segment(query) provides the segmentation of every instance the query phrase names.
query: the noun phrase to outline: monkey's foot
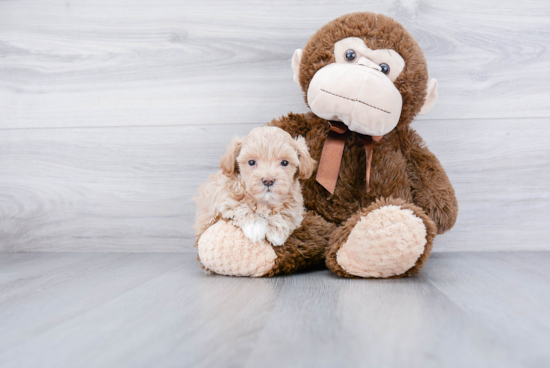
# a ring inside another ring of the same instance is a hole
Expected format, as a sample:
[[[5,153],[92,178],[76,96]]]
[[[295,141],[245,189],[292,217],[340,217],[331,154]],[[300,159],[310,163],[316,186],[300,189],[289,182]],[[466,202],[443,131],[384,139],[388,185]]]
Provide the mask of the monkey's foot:
[[[385,278],[410,276],[418,271],[429,256],[436,231],[435,225],[420,208],[402,200],[389,198],[377,201],[367,208],[354,215],[339,228],[335,232],[331,238],[326,257],[327,266],[334,272],[344,277]]]
[[[242,230],[231,223],[223,220],[220,220],[205,231],[201,236],[198,242],[198,256],[200,261],[207,270],[219,274],[233,276],[239,276],[260,277],[268,273],[273,269],[277,256],[271,245],[265,240],[257,242],[253,242],[246,238]]]

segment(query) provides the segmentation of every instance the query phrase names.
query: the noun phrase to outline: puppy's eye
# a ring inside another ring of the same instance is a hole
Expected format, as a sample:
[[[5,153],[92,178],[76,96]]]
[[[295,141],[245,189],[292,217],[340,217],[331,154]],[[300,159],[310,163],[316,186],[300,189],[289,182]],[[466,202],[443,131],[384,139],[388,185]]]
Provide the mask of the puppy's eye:
[[[288,166],[289,162],[285,160],[284,159],[281,163],[282,166]]]
[[[351,62],[355,60],[356,58],[356,54],[354,50],[350,49],[346,51],[344,56],[345,56],[346,61]]]
[[[388,64],[382,63],[381,65],[380,63],[381,71],[381,72],[387,75],[389,73],[390,69],[389,65]]]
[[[250,166],[254,166],[256,165],[256,161],[254,160],[249,160],[248,163]]]

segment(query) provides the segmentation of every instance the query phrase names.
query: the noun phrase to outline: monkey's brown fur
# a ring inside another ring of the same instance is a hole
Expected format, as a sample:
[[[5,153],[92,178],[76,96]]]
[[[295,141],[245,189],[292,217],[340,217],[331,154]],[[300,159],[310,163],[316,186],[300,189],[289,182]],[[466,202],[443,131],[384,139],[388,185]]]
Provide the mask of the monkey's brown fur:
[[[301,227],[295,230],[292,235],[283,246],[273,247],[277,256],[273,269],[263,277],[273,276],[279,274],[287,274],[313,267],[322,265],[324,263],[326,247],[330,237],[335,229],[335,225],[328,223],[321,217],[311,210],[305,216]]]
[[[336,252],[346,240],[357,221],[371,211],[384,205],[393,204],[410,210],[423,221],[427,231],[427,242],[424,252],[413,267],[397,277],[409,276],[419,271],[429,256],[436,233],[440,234],[450,229],[456,221],[458,207],[453,188],[437,158],[426,148],[422,139],[409,125],[420,110],[426,98],[428,77],[427,65],[421,49],[413,38],[399,23],[388,17],[371,13],[355,13],[340,17],[321,28],[308,42],[303,51],[300,67],[299,80],[305,95],[313,75],[321,68],[334,62],[334,43],[348,37],[360,37],[370,49],[394,49],[405,59],[405,67],[394,84],[402,95],[403,105],[401,116],[397,127],[379,142],[375,143],[371,171],[370,192],[365,192],[366,162],[364,146],[357,133],[350,132],[345,146],[336,188],[333,196],[316,181],[316,171],[309,180],[303,182],[304,203],[309,212],[300,229],[296,230],[282,247],[274,247],[278,257],[274,269],[265,276],[298,271],[325,261],[327,266],[334,272],[345,277],[354,277],[342,269],[336,262]],[[330,128],[329,122],[312,114],[290,114],[270,122],[295,136],[301,135],[305,137],[313,159],[319,162],[324,142]],[[326,258],[319,256],[326,248]]]

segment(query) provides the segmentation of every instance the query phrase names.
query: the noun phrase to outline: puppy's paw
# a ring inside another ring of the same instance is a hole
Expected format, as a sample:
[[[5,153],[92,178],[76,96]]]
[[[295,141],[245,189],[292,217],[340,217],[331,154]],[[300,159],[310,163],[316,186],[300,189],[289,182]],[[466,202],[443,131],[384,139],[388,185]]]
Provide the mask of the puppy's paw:
[[[246,237],[253,242],[259,242],[265,239],[266,234],[267,230],[267,223],[264,221],[256,221],[245,224],[242,228],[243,232]]]
[[[281,234],[275,233],[267,233],[266,235],[266,239],[274,246],[282,246],[286,241],[288,237]]]
[[[286,227],[284,228],[276,226],[271,225],[270,227],[269,225],[266,235],[266,239],[274,246],[280,246],[284,244],[288,238],[290,234],[290,232]]]

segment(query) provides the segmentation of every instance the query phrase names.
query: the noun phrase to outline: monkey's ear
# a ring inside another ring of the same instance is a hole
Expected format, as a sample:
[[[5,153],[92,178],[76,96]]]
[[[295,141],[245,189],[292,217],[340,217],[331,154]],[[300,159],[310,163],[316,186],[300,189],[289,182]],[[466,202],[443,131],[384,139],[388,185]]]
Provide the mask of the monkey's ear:
[[[299,78],[299,70],[302,54],[302,49],[296,49],[293,55],[291,63],[292,68],[293,72],[293,79],[296,84],[300,85]]]
[[[237,164],[236,160],[240,152],[242,145],[242,138],[234,137],[230,146],[228,146],[226,154],[221,158],[220,163],[220,167],[224,175],[230,177],[236,174],[237,168]]]
[[[316,161],[311,158],[305,139],[301,136],[295,137],[296,147],[299,159],[298,173],[299,177],[305,180],[309,178],[312,174],[314,169],[315,169]]]
[[[438,93],[437,89],[438,85],[437,79],[433,78],[429,80],[427,87],[427,94],[426,99],[419,113],[419,115],[424,115],[426,114],[432,109],[436,102],[438,97]]]

